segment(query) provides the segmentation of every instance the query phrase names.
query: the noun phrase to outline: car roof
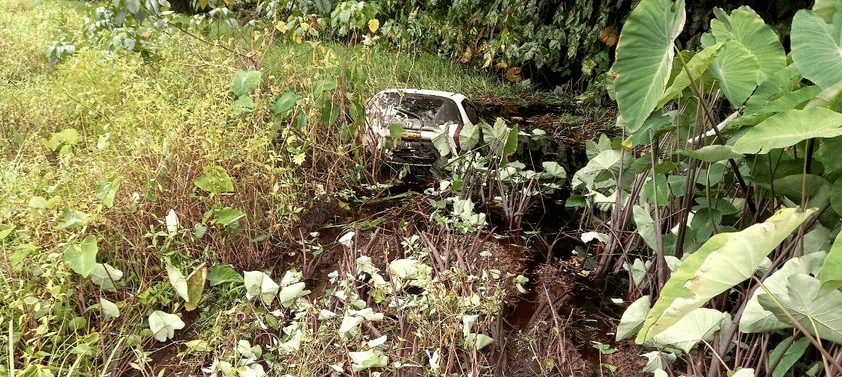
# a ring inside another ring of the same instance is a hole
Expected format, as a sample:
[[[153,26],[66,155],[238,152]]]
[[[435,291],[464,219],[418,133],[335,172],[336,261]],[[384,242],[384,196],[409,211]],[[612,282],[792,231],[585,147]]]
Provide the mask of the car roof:
[[[389,93],[395,93],[416,94],[443,97],[451,99],[458,103],[467,98],[463,94],[444,91],[437,90],[419,89],[403,89],[391,88],[380,91],[378,94]]]

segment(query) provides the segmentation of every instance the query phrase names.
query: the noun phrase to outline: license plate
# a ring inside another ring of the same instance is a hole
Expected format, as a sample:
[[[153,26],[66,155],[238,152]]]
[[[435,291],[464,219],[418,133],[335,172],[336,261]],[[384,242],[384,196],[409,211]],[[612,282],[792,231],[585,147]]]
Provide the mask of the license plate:
[[[408,131],[404,130],[401,135],[402,140],[403,139],[416,140],[421,139],[421,134],[420,132]]]

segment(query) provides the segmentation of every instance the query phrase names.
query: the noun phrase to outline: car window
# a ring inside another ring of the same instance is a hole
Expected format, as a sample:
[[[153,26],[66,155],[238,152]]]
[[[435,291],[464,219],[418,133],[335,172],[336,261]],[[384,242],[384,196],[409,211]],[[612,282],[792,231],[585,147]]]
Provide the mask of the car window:
[[[480,122],[479,113],[476,108],[471,102],[467,100],[463,100],[463,104],[466,114],[468,118],[472,124],[479,124]]]
[[[369,106],[369,115],[378,118],[383,118],[381,122],[399,122],[409,127],[414,128],[420,126],[426,128],[435,127],[449,122],[457,124],[463,123],[459,109],[455,102],[451,99],[437,96],[409,93],[403,95],[393,92],[388,92],[376,97]]]

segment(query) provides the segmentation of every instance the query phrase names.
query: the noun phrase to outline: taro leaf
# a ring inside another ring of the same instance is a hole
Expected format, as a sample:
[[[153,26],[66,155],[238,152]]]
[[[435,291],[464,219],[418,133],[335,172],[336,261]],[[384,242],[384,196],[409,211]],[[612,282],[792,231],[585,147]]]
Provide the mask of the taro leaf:
[[[73,228],[84,226],[88,223],[89,219],[89,215],[83,212],[79,211],[66,207],[63,212],[63,219],[59,226],[60,229],[64,229]]]
[[[620,36],[616,52],[616,63],[613,69],[617,76],[614,82],[617,100],[621,115],[629,128],[635,129],[641,125],[655,108],[666,87],[672,67],[674,52],[674,41],[683,28],[685,19],[684,1],[656,0],[642,0],[628,16]]]
[[[746,333],[762,333],[789,328],[790,326],[778,320],[773,313],[763,308],[758,301],[758,296],[768,291],[777,296],[785,294],[787,287],[787,279],[795,273],[805,273],[814,274],[818,272],[825,257],[825,253],[813,253],[802,257],[789,259],[780,269],[769,276],[762,282],[765,289],[758,287],[748,301],[739,322],[739,331]]]
[[[281,303],[284,307],[288,307],[292,305],[297,298],[305,295],[311,293],[305,289],[305,282],[297,282],[282,288],[279,293],[279,299]]]
[[[765,154],[773,149],[787,147],[812,138],[829,138],[842,135],[842,114],[826,108],[816,107],[810,109],[798,110],[792,110],[777,114],[752,127],[736,141],[733,147],[733,152],[746,154],[750,153]]]
[[[275,115],[282,119],[286,117],[291,109],[292,109],[300,98],[298,94],[291,90],[287,90],[282,94],[277,99],[273,107],[273,111]]]
[[[653,250],[657,249],[655,228],[654,221],[648,209],[646,209],[638,204],[633,207],[633,218],[638,233],[647,245]]]
[[[89,276],[92,282],[105,290],[113,290],[116,288],[115,283],[122,279],[123,275],[122,271],[106,263],[97,263],[93,269]]]
[[[780,342],[772,351],[769,355],[768,364],[771,368],[772,363],[780,360],[775,368],[772,372],[772,377],[784,377],[786,374],[796,363],[803,355],[810,344],[809,338],[803,337],[793,342],[791,336],[790,336]]]
[[[449,155],[451,151],[450,144],[449,132],[449,128],[447,124],[445,124],[440,126],[434,133],[431,140],[434,146],[442,157],[445,157]]]
[[[786,293],[773,297],[766,293],[759,295],[758,299],[763,308],[775,314],[778,320],[791,325],[790,315],[809,333],[818,337],[842,345],[842,314],[839,310],[842,305],[842,292],[834,290],[822,295],[820,291],[821,283],[818,279],[803,273],[795,273],[786,280]]]
[[[187,281],[186,279],[179,269],[172,264],[167,261],[166,269],[169,281],[172,286],[177,294],[185,301],[189,301],[189,295]]]
[[[659,349],[682,351],[686,354],[701,341],[708,342],[712,341],[715,333],[731,323],[731,319],[730,315],[714,309],[702,308],[698,308],[689,312],[673,325],[657,335],[652,339],[652,343]]]
[[[638,344],[650,341],[658,334],[667,329],[693,310],[702,306],[710,299],[749,278],[767,255],[795,229],[809,217],[815,210],[809,209],[803,212],[795,208],[786,208],[779,211],[764,222],[753,225],[739,232],[718,234],[713,236],[692,254],[688,256],[666,283],[657,301],[653,307],[636,339]]]
[[[519,127],[515,124],[508,132],[503,149],[503,155],[504,159],[509,156],[516,152],[518,144],[518,133],[519,133],[518,129]]]
[[[245,95],[237,98],[232,105],[232,110],[236,115],[240,115],[252,112],[254,109],[254,103],[250,96]]]
[[[680,150],[679,153],[702,161],[711,163],[729,159],[742,157],[742,155],[734,152],[733,151],[731,146],[723,145],[710,145],[694,150]]]
[[[349,352],[349,356],[352,362],[351,367],[354,372],[358,372],[369,368],[386,367],[388,363],[388,358],[380,349],[374,349],[372,350],[357,352]]]
[[[113,318],[119,318],[120,314],[119,308],[112,302],[104,298],[100,298],[100,307],[105,315],[106,317]]]
[[[319,107],[322,117],[322,122],[329,125],[332,124],[338,120],[340,113],[340,107],[332,102],[329,97],[325,97],[322,101]]]
[[[791,25],[791,42],[793,62],[804,77],[824,89],[829,88],[842,81],[842,72],[839,68],[842,64],[842,34],[838,33],[842,25],[842,12],[837,12],[832,18],[832,24],[828,24],[819,16],[808,10],[799,10],[794,17]]]
[[[632,158],[630,153],[625,153],[621,151],[609,149],[601,152],[593,158],[589,160],[586,166],[574,173],[572,180],[573,187],[576,188],[583,185],[590,189],[597,187],[600,182],[607,181],[611,181],[611,185],[615,185],[615,180],[622,168],[630,163]]]
[[[829,23],[833,23],[833,18],[837,11],[842,10],[842,3],[838,0],[816,0],[813,7],[813,13],[818,16],[822,18],[825,22]]]
[[[191,311],[195,310],[201,300],[207,275],[207,269],[203,264],[191,273],[186,279],[187,291],[189,299],[185,304],[185,308],[187,311]]]
[[[692,83],[691,80],[698,80],[708,69],[713,62],[719,49],[723,46],[720,42],[709,46],[698,52],[686,63],[686,71],[683,67],[681,70],[666,90],[659,100],[657,107],[661,107],[668,102],[677,96]],[[691,72],[689,77],[687,71]]]
[[[835,290],[842,286],[842,232],[840,232],[835,239],[831,248],[819,272],[818,277],[821,282],[821,289],[823,293]]]
[[[0,241],[2,241],[12,234],[16,227],[14,224],[0,224]]]
[[[32,196],[28,202],[28,206],[31,208],[38,209],[49,209],[51,206],[49,202],[44,197],[40,196]]]
[[[173,234],[177,232],[179,228],[180,222],[177,213],[172,209],[170,209],[167,214],[165,218],[165,223],[167,230],[168,234]]]
[[[100,181],[96,189],[96,195],[103,203],[107,208],[112,208],[115,200],[116,193],[122,181],[122,177],[115,176],[104,181]]]
[[[462,150],[469,150],[477,145],[479,141],[480,135],[480,127],[474,124],[470,123],[464,125],[458,136],[459,138],[459,145]]]
[[[651,297],[647,295],[642,297],[641,297],[628,306],[624,312],[617,327],[616,334],[616,341],[618,342],[627,338],[637,333],[643,324],[651,305]]]
[[[49,140],[43,142],[44,146],[50,150],[54,152],[58,152],[64,147],[70,147],[78,143],[80,139],[80,135],[76,129],[72,128],[68,128],[56,133],[52,134]]]
[[[247,299],[251,299],[255,297],[260,297],[264,304],[270,305],[274,298],[278,294],[279,286],[266,274],[260,271],[248,271],[244,273],[244,285],[246,288],[246,295]]]
[[[318,98],[325,92],[329,92],[336,89],[337,85],[333,80],[329,79],[326,79],[317,81],[314,87],[314,96]]]
[[[213,166],[206,166],[202,169],[204,175],[196,179],[194,183],[199,188],[207,192],[217,194],[234,192],[234,184],[232,179],[225,170],[225,169],[219,166],[211,165]]]
[[[653,351],[640,355],[648,359],[647,363],[642,369],[643,372],[647,372],[654,373],[659,370],[667,369],[677,358],[674,353],[670,353],[658,351]]]
[[[813,207],[821,207],[828,203],[830,195],[830,184],[821,176],[813,174],[803,175],[805,174],[792,174],[781,178],[775,179],[772,186],[768,187],[770,189],[774,187],[776,195],[784,196],[796,203],[800,203],[802,199],[802,194],[804,194],[808,200],[808,206]],[[802,189],[805,181],[806,183],[806,191]],[[766,186],[759,183],[758,186]]]
[[[469,350],[480,350],[493,343],[493,338],[484,334],[470,333],[465,335],[465,343]]]
[[[174,337],[175,330],[179,330],[184,328],[185,324],[177,315],[167,313],[162,311],[156,310],[149,316],[148,321],[149,327],[153,334],[153,337],[160,342],[163,342]]]
[[[734,41],[743,46],[756,60],[760,74],[758,84],[768,80],[772,80],[771,84],[776,87],[783,86],[784,82],[777,73],[786,67],[786,57],[784,49],[777,35],[764,21],[757,13],[747,6],[743,6],[731,12],[729,16],[723,16],[724,22],[720,20],[711,20],[711,27],[712,33],[718,42]],[[731,101],[734,106],[738,105]]]
[[[261,80],[262,74],[260,71],[239,71],[235,73],[232,85],[232,89],[236,97],[240,98],[247,97],[253,92]]]
[[[210,285],[214,286],[225,283],[241,283],[244,281],[243,276],[236,271],[231,265],[225,264],[217,264],[212,266],[207,277]]]
[[[721,49],[715,61],[711,66],[711,74],[719,81],[722,91],[733,107],[739,107],[751,94],[760,82],[760,68],[758,64],[758,59],[742,44],[734,40],[729,40]]]
[[[65,244],[63,252],[63,259],[73,271],[84,277],[88,277],[95,267],[96,263],[96,257],[98,250],[97,241],[94,236],[90,235],[84,238],[81,243],[75,244]]]
[[[543,161],[542,164],[544,174],[548,175],[549,178],[553,178],[560,179],[566,178],[567,175],[565,170],[558,162],[552,161]]]
[[[215,222],[217,224],[228,228],[229,227],[233,228],[237,226],[240,219],[245,218],[245,213],[239,210],[228,207],[222,209],[214,210]]]

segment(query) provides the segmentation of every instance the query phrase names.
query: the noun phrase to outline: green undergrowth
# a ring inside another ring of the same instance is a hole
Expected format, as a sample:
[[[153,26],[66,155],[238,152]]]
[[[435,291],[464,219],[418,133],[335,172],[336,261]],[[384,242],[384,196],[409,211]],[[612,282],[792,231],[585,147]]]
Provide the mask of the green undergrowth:
[[[278,249],[303,210],[314,201],[327,200],[326,183],[302,173],[312,155],[300,140],[314,140],[331,131],[321,124],[314,87],[331,79],[364,98],[386,87],[414,86],[463,92],[473,96],[516,98],[518,89],[432,56],[331,45],[277,44],[258,60],[231,53],[213,43],[176,32],[155,36],[156,54],[152,59],[122,51],[106,52],[83,34],[84,2],[0,0],[0,209],[0,303],[0,375],[122,375],[133,369],[146,376],[158,372],[155,361],[163,354],[195,371],[200,366],[232,364],[234,375],[259,364],[286,373],[306,375],[317,364],[324,373],[362,363],[349,361],[348,352],[372,352],[360,356],[382,368],[382,356],[390,355],[389,367],[448,358],[447,349],[425,342],[442,339],[463,344],[467,360],[480,360],[473,349],[492,341],[479,333],[500,307],[499,285],[510,277],[479,280],[463,271],[440,271],[435,278],[451,281],[417,297],[378,280],[376,288],[382,290],[376,311],[394,311],[389,300],[402,300],[407,306],[399,325],[392,316],[381,330],[386,336],[408,336],[402,322],[418,324],[418,331],[442,331],[417,343],[412,357],[397,355],[389,347],[363,345],[377,340],[335,333],[344,317],[375,319],[378,313],[365,314],[365,302],[348,302],[334,293],[339,289],[356,290],[359,279],[354,269],[335,279],[321,307],[335,311],[339,319],[312,332],[295,332],[320,319],[318,307],[308,302],[257,302],[249,295],[248,273],[243,287],[243,270],[270,270],[272,257],[295,250]],[[250,88],[253,108],[240,112],[231,88],[237,74],[256,67],[263,72],[259,85]],[[274,99],[291,89],[302,96],[285,121],[272,117]],[[392,281],[434,278],[428,272],[408,277],[405,268],[424,269],[429,261],[418,255],[411,264],[382,273]],[[299,339],[309,353],[297,353],[293,365],[270,359],[287,355],[277,345]],[[46,52],[50,45],[63,42],[75,47],[51,65]],[[353,81],[343,81],[343,66],[350,60],[368,68]],[[440,322],[428,322],[422,314],[431,309],[447,311]],[[294,271],[290,277],[272,276],[284,287],[298,284]],[[195,293],[196,281],[214,284]],[[175,350],[154,354],[175,341]],[[257,336],[274,332],[272,342]],[[319,355],[326,352],[336,356],[326,361]],[[254,349],[260,338],[264,349]],[[190,331],[180,331],[185,321]]]

